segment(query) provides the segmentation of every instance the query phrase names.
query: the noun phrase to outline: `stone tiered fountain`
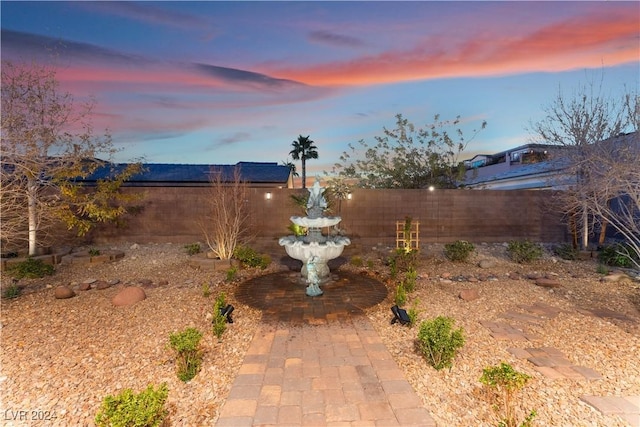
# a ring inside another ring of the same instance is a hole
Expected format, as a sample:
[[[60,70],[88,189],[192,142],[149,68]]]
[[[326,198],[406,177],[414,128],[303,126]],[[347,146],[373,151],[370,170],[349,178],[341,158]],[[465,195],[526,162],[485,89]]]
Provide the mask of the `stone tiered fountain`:
[[[314,184],[309,190],[309,196],[307,204],[307,217],[293,216],[289,219],[296,225],[307,228],[307,234],[303,236],[290,235],[279,239],[279,244],[284,247],[289,256],[303,262],[301,274],[309,282],[310,286],[307,291],[308,295],[313,296],[309,289],[314,285],[329,280],[330,270],[326,262],[341,255],[345,246],[350,244],[350,238],[343,236],[331,236],[322,234],[322,229],[334,226],[341,222],[341,217],[326,217],[322,215],[328,206],[324,195],[324,189],[320,187],[320,181],[317,177]],[[308,264],[310,260],[313,271],[310,278],[308,272]]]

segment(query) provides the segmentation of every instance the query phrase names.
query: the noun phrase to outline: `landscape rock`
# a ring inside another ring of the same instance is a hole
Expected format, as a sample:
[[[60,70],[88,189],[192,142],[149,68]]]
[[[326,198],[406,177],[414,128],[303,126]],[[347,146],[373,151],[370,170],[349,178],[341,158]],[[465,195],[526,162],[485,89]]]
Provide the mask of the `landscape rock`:
[[[608,275],[601,278],[601,281],[606,282],[619,282],[623,281],[630,280],[629,276],[623,273],[614,273]]]
[[[100,280],[100,281],[95,282],[94,287],[95,285],[95,289],[100,290],[102,290],[107,289],[111,287],[111,284],[105,281]]]
[[[150,279],[141,279],[138,281],[140,285],[148,287],[152,285],[153,283],[154,282]]]
[[[545,278],[539,278],[535,280],[535,284],[538,286],[550,288],[557,288],[562,287],[562,284],[557,280]]]
[[[59,286],[55,289],[54,294],[55,298],[58,299],[68,299],[74,297],[76,294],[70,287],[62,285],[64,286]]]
[[[462,290],[459,294],[459,298],[467,302],[472,301],[479,298],[479,293],[477,289],[473,288],[474,289],[468,289]]]
[[[146,295],[145,291],[141,288],[136,286],[131,286],[125,288],[115,295],[112,301],[114,306],[130,306],[139,302],[146,299]]]
[[[79,290],[82,291],[87,291],[91,289],[91,285],[90,283],[82,282],[78,287]]]
[[[488,259],[483,259],[479,261],[478,266],[481,268],[486,269],[493,268],[496,266],[496,262],[494,260]]]
[[[164,279],[158,282],[158,286],[167,286],[169,284],[168,280]]]

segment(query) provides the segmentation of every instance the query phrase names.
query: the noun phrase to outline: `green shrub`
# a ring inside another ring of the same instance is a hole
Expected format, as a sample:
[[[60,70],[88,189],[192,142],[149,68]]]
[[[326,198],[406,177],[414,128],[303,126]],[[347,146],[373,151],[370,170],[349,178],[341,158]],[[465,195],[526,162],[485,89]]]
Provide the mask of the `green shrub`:
[[[150,384],[146,390],[135,395],[131,389],[126,389],[116,396],[109,395],[104,398],[100,409],[95,418],[95,422],[98,427],[156,427],[162,424],[168,412],[164,407],[168,394],[168,389],[165,382],[156,389]]]
[[[409,326],[412,327],[416,324],[419,316],[419,312],[418,308],[419,300],[417,299],[415,300],[414,300],[412,305],[410,309],[408,310],[407,314],[410,320],[409,321]]]
[[[52,265],[44,263],[42,260],[29,257],[24,261],[11,265],[7,267],[7,273],[11,276],[18,279],[25,278],[41,278],[47,275],[52,275],[55,271]]]
[[[454,262],[465,262],[473,252],[475,250],[475,246],[471,243],[463,240],[459,240],[452,243],[445,244],[444,249],[444,254],[446,258]]]
[[[184,247],[186,250],[188,255],[193,255],[197,254],[201,252],[201,248],[200,244],[196,242],[196,243],[189,244],[184,246]]]
[[[451,317],[439,316],[431,320],[422,322],[419,329],[417,343],[418,348],[420,352],[435,369],[439,370],[446,367],[451,368],[452,362],[458,351],[464,345],[464,341],[463,329],[452,330],[454,321]]]
[[[629,268],[633,267],[633,260],[638,261],[638,256],[628,244],[624,243],[617,243],[615,244],[603,247],[598,256],[600,262],[606,265],[625,268]]]
[[[222,310],[227,306],[226,299],[226,294],[222,291],[216,298],[214,305],[213,312],[212,326],[214,335],[220,340],[223,334],[226,330],[227,324],[227,319],[222,314]]]
[[[290,223],[288,227],[287,227],[290,232],[297,237],[306,235],[307,231],[307,228],[294,223]]]
[[[270,257],[260,254],[253,249],[247,246],[239,245],[234,250],[233,254],[233,258],[237,259],[243,266],[252,268],[257,267],[261,269],[267,268],[271,261]]]
[[[204,297],[207,298],[211,295],[211,291],[209,282],[204,282],[202,285],[202,292]]]
[[[22,289],[15,284],[12,284],[5,289],[3,289],[2,296],[3,299],[12,299],[17,298],[20,294]]]
[[[354,267],[362,267],[364,264],[362,257],[358,256],[352,256],[350,260],[350,265]]]
[[[404,286],[405,290],[410,293],[414,291],[416,286],[417,281],[417,277],[418,275],[416,269],[412,266],[406,271],[405,275]]]
[[[368,260],[367,261],[367,268],[369,269],[373,269],[375,265],[374,261],[370,259]]]
[[[507,252],[513,261],[519,263],[529,263],[542,257],[543,253],[542,248],[539,244],[526,240],[522,241],[512,241],[508,243]]]
[[[390,274],[393,279],[397,278],[398,273],[406,272],[411,268],[416,268],[417,264],[417,251],[413,250],[406,251],[404,248],[397,248],[392,254],[388,260],[388,264],[390,268]]]
[[[570,244],[565,243],[558,246],[554,247],[554,253],[561,258],[565,260],[577,260],[579,257],[579,251]]]
[[[605,265],[601,264],[599,264],[596,269],[596,272],[599,274],[605,275],[609,274],[609,270]]]
[[[406,304],[407,296],[403,283],[401,283],[397,285],[394,299],[395,300],[395,304],[400,307],[404,306]]]
[[[238,269],[236,266],[231,266],[226,272],[226,281],[228,282],[232,282],[237,279]]]
[[[196,328],[190,327],[181,332],[174,333],[170,335],[170,346],[177,354],[177,374],[179,379],[186,382],[194,378],[199,371],[202,363],[202,353],[199,347],[199,344],[203,334]]]
[[[89,256],[93,257],[95,256],[99,256],[101,252],[100,251],[99,249],[94,248],[90,248],[88,252]]]
[[[536,410],[531,411],[519,425],[516,418],[516,409],[513,400],[515,394],[526,385],[530,378],[530,376],[514,370],[512,366],[507,363],[503,362],[498,366],[484,368],[480,381],[484,386],[494,391],[495,395],[499,402],[495,406],[497,411],[501,412],[499,426],[510,427],[530,427],[536,415]]]

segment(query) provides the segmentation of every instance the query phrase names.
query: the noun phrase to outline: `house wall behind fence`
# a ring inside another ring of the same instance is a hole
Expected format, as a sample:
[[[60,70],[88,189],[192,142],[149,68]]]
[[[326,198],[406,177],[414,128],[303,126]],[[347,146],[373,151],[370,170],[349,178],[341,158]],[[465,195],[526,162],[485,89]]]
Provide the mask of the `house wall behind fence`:
[[[351,200],[344,200],[332,209],[342,218],[340,226],[356,245],[396,245],[396,221],[404,221],[407,216],[420,223],[420,244],[447,243],[462,239],[477,243],[528,239],[540,242],[559,242],[568,240],[568,234],[558,214],[549,212],[545,205],[552,193],[548,191],[444,190],[414,190],[354,189]],[[101,227],[92,232],[91,239],[96,243],[117,242],[135,242],[142,243],[161,242],[190,243],[203,240],[200,224],[207,214],[208,189],[204,187],[148,187],[144,188],[126,188],[126,191],[144,191],[146,195],[141,213],[128,219],[127,228]],[[287,229],[290,223],[290,217],[303,215],[302,210],[294,205],[291,194],[306,194],[303,189],[280,189],[250,188],[247,203],[250,214],[249,230],[258,246],[277,245],[278,238],[291,233]],[[273,195],[269,201],[266,197],[267,191]]]

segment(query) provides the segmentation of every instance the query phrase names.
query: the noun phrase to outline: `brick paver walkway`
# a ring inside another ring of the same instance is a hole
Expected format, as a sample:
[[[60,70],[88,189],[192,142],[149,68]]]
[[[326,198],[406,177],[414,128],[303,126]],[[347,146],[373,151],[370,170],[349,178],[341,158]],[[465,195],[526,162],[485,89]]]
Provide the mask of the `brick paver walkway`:
[[[593,407],[603,414],[606,415],[618,416],[630,424],[630,426],[640,426],[640,396],[631,396],[625,397],[607,396],[603,397],[597,396],[582,396],[581,400]]]
[[[254,337],[239,373],[234,382],[216,425],[220,427],[263,426],[420,426],[427,427],[437,425],[406,379],[366,317],[358,316],[320,325],[264,324]]]
[[[590,380],[601,379],[602,377],[599,373],[590,368],[573,364],[570,360],[568,360],[562,352],[552,347],[544,347],[540,348],[527,348],[523,349],[517,348],[512,348],[506,349],[517,358],[526,359],[530,362],[535,365],[534,369],[549,378],[556,379],[566,378],[576,380]]]
[[[383,302],[387,296],[387,286],[371,277],[345,272],[322,286],[325,295],[308,298],[299,271],[278,272],[246,281],[239,286],[235,295],[241,302],[261,310],[263,323],[253,339],[229,395],[222,408],[216,425],[220,427],[265,426],[415,426],[428,427],[436,425],[420,398],[410,385],[364,314],[364,309]]]

